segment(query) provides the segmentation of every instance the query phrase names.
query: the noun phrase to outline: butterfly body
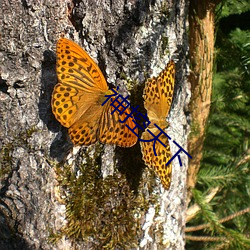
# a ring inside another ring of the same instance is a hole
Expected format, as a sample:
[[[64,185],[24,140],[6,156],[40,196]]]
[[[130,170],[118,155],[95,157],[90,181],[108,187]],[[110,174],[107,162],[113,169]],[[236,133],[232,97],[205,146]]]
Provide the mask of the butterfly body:
[[[154,77],[147,80],[144,90],[143,94],[144,102],[144,106],[147,111],[147,113],[150,123],[146,131],[142,133],[141,139],[148,141],[147,143],[143,141],[140,143],[142,151],[143,159],[147,166],[153,168],[160,178],[162,184],[165,189],[169,189],[171,181],[172,166],[171,162],[167,167],[166,164],[170,159],[171,157],[170,145],[169,144],[168,137],[157,128],[157,126],[164,131],[169,125],[166,119],[171,105],[174,87],[174,83],[175,71],[174,62],[170,61],[164,70],[160,73],[158,77]],[[149,141],[153,139],[159,134],[158,140],[154,141]]]
[[[64,38],[60,38],[57,44],[57,67],[58,83],[55,87],[52,96],[52,110],[56,118],[64,127],[68,128],[69,135],[72,142],[76,145],[90,145],[98,141],[109,144],[114,144],[123,147],[131,147],[137,142],[137,138],[125,125],[126,123],[129,127],[134,128],[131,116],[124,125],[119,121],[124,119],[125,113],[121,114],[111,106],[111,98],[103,105],[108,95],[114,94],[108,87],[106,81],[100,69],[85,51],[79,46],[73,42]]]

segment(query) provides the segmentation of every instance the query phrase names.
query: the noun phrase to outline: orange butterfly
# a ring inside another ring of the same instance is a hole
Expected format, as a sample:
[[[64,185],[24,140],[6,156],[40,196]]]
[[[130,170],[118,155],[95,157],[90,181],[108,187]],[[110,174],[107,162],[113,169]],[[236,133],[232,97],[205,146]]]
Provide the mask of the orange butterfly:
[[[110,105],[114,99],[111,98],[102,106],[106,99],[105,95],[111,95],[115,93],[108,87],[106,81],[101,71],[97,65],[83,49],[75,43],[65,38],[60,38],[58,42],[56,51],[57,55],[57,67],[58,83],[55,87],[52,96],[52,110],[56,118],[63,126],[68,128],[68,132],[72,142],[76,145],[90,145],[98,141],[108,144],[114,144],[123,147],[132,147],[137,141],[137,137],[126,125],[132,129],[134,128],[133,117],[129,117],[123,124],[119,120],[124,121],[126,114],[131,112],[128,108],[124,113],[120,114],[114,107]],[[118,106],[115,103],[116,109]],[[121,111],[120,106],[118,111]]]
[[[173,92],[174,88],[175,68],[174,62],[170,61],[167,65],[165,69],[160,73],[158,77],[154,77],[146,82],[143,94],[144,102],[144,106],[147,111],[147,114],[151,123],[149,125],[147,129],[153,134],[150,134],[147,130],[142,133],[141,139],[146,140],[150,140],[155,138],[151,135],[154,134],[156,137],[160,132],[154,124],[157,124],[162,130],[166,129],[169,125],[166,119],[169,112],[172,100]],[[165,147],[158,141],[140,142],[143,159],[146,165],[153,168],[159,176],[162,184],[165,189],[169,189],[171,181],[172,166],[171,162],[167,167],[166,164],[171,158],[171,154],[169,142],[167,137],[163,134],[159,136],[159,140],[167,147]],[[154,154],[154,145],[157,156]]]

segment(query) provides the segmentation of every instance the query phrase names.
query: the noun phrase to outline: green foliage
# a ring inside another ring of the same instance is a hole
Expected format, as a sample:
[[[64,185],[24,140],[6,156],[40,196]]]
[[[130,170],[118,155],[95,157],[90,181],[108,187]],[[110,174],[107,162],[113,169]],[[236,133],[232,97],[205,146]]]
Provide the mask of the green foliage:
[[[222,10],[220,14],[221,17],[225,17],[234,14],[240,14],[249,10],[250,10],[250,5],[248,0],[223,0],[220,7],[222,8]]]
[[[193,189],[193,196],[198,205],[199,205],[201,209],[202,217],[201,217],[204,222],[209,222],[210,227],[209,228],[209,229],[213,234],[215,230],[221,231],[219,230],[223,228],[223,227],[219,222],[219,220],[217,216],[213,211],[212,205],[206,202],[205,199],[205,198],[201,191],[199,191],[195,189],[194,191]]]
[[[240,210],[249,208],[250,184],[250,150],[249,145],[250,123],[250,30],[242,30],[237,27],[225,35],[219,26],[217,35],[216,48],[216,59],[215,66],[217,71],[214,76],[212,102],[210,115],[207,127],[207,132],[204,147],[203,159],[198,176],[196,190],[193,191],[194,203],[198,204],[201,208],[200,212],[189,224],[193,226],[208,223],[207,226],[198,232],[198,236],[207,236],[212,238],[195,243],[190,241],[187,244],[187,249],[250,249],[250,241],[247,237],[250,230],[250,223],[249,212],[237,216]],[[227,4],[222,7],[221,17],[233,14],[240,14],[250,9],[249,1],[239,1],[232,0],[223,2]],[[219,190],[211,202],[207,203],[206,198],[208,191],[215,187],[219,187]],[[236,216],[225,221],[220,220],[232,214]]]

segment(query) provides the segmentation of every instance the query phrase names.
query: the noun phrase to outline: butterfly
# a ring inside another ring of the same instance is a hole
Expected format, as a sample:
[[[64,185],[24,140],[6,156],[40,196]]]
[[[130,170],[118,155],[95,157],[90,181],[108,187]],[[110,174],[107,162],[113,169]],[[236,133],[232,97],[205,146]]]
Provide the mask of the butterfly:
[[[163,130],[169,126],[168,121],[167,123],[166,118],[169,112],[172,100],[174,87],[175,71],[175,65],[173,61],[170,61],[167,65],[165,69],[160,73],[158,77],[151,78],[146,81],[143,93],[144,104],[150,123],[147,128],[142,134],[141,139],[146,140],[150,140],[154,138],[153,135],[157,136],[161,132],[154,124],[158,126]],[[167,167],[166,164],[171,158],[171,154],[169,142],[167,136],[163,134],[159,135],[159,139],[165,146],[165,147],[158,141],[143,142],[143,141],[140,142],[143,159],[146,165],[153,168],[160,178],[162,184],[164,188],[168,190],[170,186],[171,180],[172,166],[171,162]],[[156,154],[155,156],[154,152],[154,145]],[[147,131],[150,130],[151,134]]]
[[[56,49],[57,58],[56,71],[57,69],[58,82],[54,88],[51,101],[52,111],[59,122],[68,129],[69,136],[74,145],[91,145],[98,141],[108,144],[114,144],[123,147],[132,147],[137,141],[137,137],[129,128],[134,128],[133,118],[132,114],[127,120],[127,113],[131,113],[128,107],[124,113],[118,104],[110,105],[114,100],[113,96],[103,105],[102,105],[108,98],[104,96],[109,96],[115,93],[108,87],[107,83],[100,69],[90,56],[82,48],[72,41],[65,38],[59,38]],[[125,120],[125,122],[119,122]],[[134,131],[137,132],[136,128]]]

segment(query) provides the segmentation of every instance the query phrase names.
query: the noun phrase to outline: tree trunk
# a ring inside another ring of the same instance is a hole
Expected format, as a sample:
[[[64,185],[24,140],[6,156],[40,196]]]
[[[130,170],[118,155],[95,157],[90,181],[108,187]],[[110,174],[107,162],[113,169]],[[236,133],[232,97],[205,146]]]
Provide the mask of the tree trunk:
[[[192,123],[191,133],[189,137],[188,149],[191,155],[195,156],[190,160],[188,172],[187,186],[190,191],[195,187],[197,177],[196,177],[200,167],[200,163],[202,159],[202,151],[204,142],[206,125],[210,109],[212,88],[213,67],[214,53],[214,33],[215,9],[216,5],[219,1],[206,0],[198,3],[196,0],[191,0],[189,10],[189,20],[190,34],[189,38],[190,50],[190,56],[191,72],[189,79],[191,86],[192,97],[191,99],[189,108],[191,113]],[[188,197],[188,204],[192,194],[189,192]]]
[[[187,54],[188,46],[186,26],[187,6],[185,0],[173,1],[121,1],[61,1],[1,0],[0,13],[1,42],[0,47],[0,100],[1,104],[0,141],[1,152],[0,161],[1,196],[0,249],[104,249],[184,249],[184,241],[187,156],[181,153],[182,167],[176,158],[173,163],[172,183],[169,192],[163,189],[158,178],[142,162],[139,144],[129,149],[97,144],[88,147],[74,148],[67,138],[67,131],[58,124],[51,111],[51,93],[57,81],[55,65],[55,44],[62,34],[78,43],[97,61],[109,84],[126,89],[130,92],[131,105],[143,107],[142,93],[147,76],[157,75],[165,66],[171,57],[176,61],[176,82],[173,103],[169,118],[170,126],[167,133],[186,150],[188,127],[184,111],[188,104],[190,92],[187,80]],[[178,149],[171,143],[171,149],[173,156]]]

